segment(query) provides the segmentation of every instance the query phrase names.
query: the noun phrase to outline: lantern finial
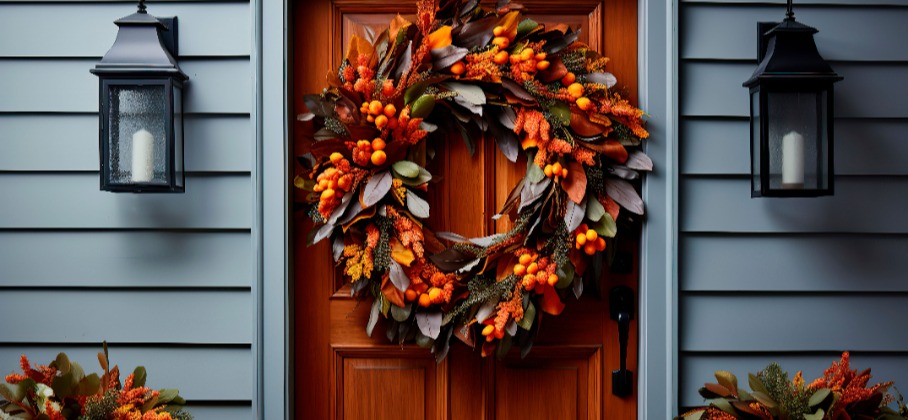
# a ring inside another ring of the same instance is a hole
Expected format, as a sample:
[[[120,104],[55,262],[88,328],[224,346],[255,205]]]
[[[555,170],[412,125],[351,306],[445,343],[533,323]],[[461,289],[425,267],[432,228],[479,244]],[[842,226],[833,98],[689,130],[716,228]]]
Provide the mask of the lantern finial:
[[[139,0],[138,9],[138,13],[142,13],[143,14],[147,13],[146,9],[145,0]],[[789,3],[789,11],[790,9],[790,1]]]
[[[794,20],[793,5],[793,0],[788,0],[787,2],[787,6],[786,19],[790,20]]]

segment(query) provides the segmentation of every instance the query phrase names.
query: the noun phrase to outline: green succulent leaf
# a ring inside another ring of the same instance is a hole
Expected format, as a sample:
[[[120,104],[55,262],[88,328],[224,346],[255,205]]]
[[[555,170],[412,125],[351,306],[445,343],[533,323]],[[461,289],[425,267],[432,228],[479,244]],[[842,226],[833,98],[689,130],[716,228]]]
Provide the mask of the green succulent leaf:
[[[432,111],[435,105],[435,97],[432,95],[425,94],[416,99],[411,106],[411,112],[410,114],[412,118],[424,118],[428,116]]]
[[[406,160],[402,160],[392,164],[392,170],[398,177],[405,178],[415,178],[419,176],[420,172],[420,167],[416,163]]]

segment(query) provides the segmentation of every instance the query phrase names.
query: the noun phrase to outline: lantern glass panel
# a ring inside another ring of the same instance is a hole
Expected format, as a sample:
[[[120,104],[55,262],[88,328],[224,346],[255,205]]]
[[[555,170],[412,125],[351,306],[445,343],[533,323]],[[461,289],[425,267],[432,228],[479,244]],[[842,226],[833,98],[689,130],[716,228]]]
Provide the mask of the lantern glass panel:
[[[826,187],[826,150],[824,146],[826,133],[825,126],[825,107],[821,106],[825,102],[825,91],[769,91],[767,95],[767,135],[769,158],[769,189],[780,190],[821,189]]]
[[[167,97],[164,84],[156,85],[145,85],[111,84],[108,91],[110,108],[109,117],[109,153],[110,183],[115,184],[168,184],[167,149],[168,122]]]
[[[173,92],[174,101],[173,106],[174,112],[173,116],[174,146],[174,182],[177,188],[182,188],[184,185],[184,164],[183,123],[182,98],[182,89],[175,86]]]
[[[761,163],[760,159],[761,155],[761,124],[760,93],[759,89],[754,89],[751,93],[751,155],[752,191],[758,192],[761,191]]]

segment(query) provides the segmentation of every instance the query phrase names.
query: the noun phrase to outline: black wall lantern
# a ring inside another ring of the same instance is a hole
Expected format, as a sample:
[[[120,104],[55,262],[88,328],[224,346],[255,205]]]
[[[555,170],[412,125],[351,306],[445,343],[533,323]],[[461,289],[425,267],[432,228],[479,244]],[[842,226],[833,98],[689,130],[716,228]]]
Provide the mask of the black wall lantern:
[[[146,13],[144,0],[140,0],[137,12],[113,22],[119,27],[117,37],[113,45],[91,72],[100,78],[100,185],[102,190],[118,192],[184,192],[183,127],[182,89],[188,78],[180,69],[174,57],[177,53],[177,18],[157,18]]]
[[[813,197],[833,194],[833,84],[843,78],[834,72],[818,53],[813,37],[818,30],[795,21],[792,9],[792,1],[788,0],[787,18],[781,23],[758,23],[758,43],[759,65],[753,74],[743,85],[750,89],[750,116],[752,197],[768,196],[781,197]]]

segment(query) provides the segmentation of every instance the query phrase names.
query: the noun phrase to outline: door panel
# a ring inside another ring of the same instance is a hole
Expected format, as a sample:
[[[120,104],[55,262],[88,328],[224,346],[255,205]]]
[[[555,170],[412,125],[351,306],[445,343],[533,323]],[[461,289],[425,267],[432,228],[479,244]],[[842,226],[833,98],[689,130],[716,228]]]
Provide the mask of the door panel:
[[[618,368],[617,324],[609,319],[607,295],[596,297],[589,293],[578,301],[572,300],[560,317],[544,316],[536,344],[526,360],[513,353],[502,360],[480,357],[479,352],[453,339],[449,356],[437,365],[432,354],[413,345],[400,346],[388,343],[381,321],[370,339],[364,333],[371,303],[353,300],[339,270],[334,268],[327,243],[306,247],[305,242],[311,226],[303,212],[295,212],[291,230],[294,242],[293,320],[295,419],[636,419],[636,396],[621,399],[611,395],[611,370]],[[435,231],[453,231],[468,236],[482,236],[511,227],[505,216],[497,222],[490,220],[526,169],[525,158],[515,164],[505,160],[491,139],[478,143],[473,157],[456,134],[439,147],[429,170],[444,180],[433,185],[428,198],[432,211],[429,224]],[[415,15],[415,0],[300,0],[291,4],[293,117],[303,109],[302,95],[324,89],[326,72],[335,70],[350,36],[381,32],[396,14]],[[618,78],[626,97],[636,97],[636,0],[523,0],[528,15],[541,23],[565,23],[582,30],[581,40],[611,57],[609,68]],[[602,281],[603,291],[620,284],[637,289],[637,269],[626,275],[607,274]],[[632,321],[628,365],[631,370],[636,368],[637,342],[636,321]],[[307,145],[295,136],[293,156],[306,152]],[[636,258],[636,244],[630,243],[627,250]]]

